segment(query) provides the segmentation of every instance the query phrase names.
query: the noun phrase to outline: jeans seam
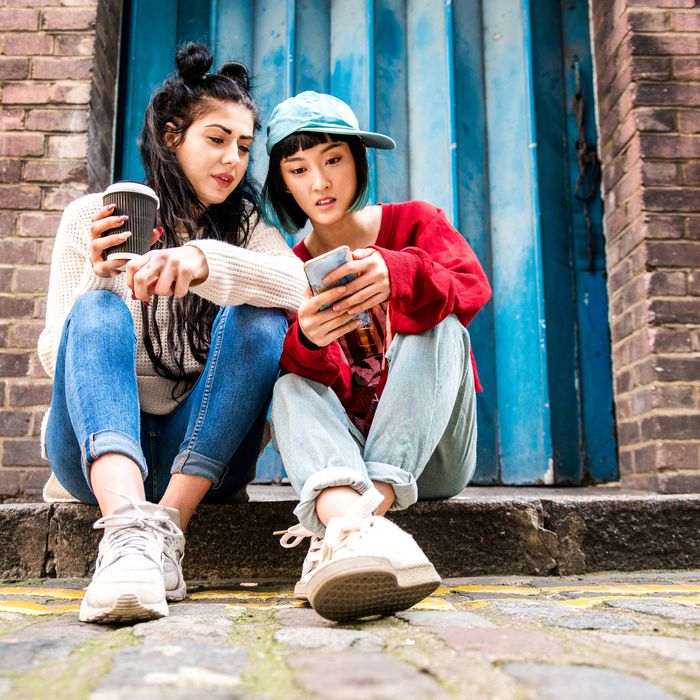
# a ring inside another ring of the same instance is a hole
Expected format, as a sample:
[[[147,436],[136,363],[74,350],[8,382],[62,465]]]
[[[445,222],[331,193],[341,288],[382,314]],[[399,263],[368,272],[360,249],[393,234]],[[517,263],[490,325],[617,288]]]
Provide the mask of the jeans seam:
[[[202,398],[196,421],[186,449],[188,451],[192,450],[195,442],[202,427],[207,412],[213,379],[218,361],[221,345],[223,338],[223,332],[217,332],[215,347],[210,350],[211,354],[211,361],[210,368],[207,374],[204,387],[202,394]],[[219,322],[220,325],[225,323],[228,317],[228,308],[224,306]]]

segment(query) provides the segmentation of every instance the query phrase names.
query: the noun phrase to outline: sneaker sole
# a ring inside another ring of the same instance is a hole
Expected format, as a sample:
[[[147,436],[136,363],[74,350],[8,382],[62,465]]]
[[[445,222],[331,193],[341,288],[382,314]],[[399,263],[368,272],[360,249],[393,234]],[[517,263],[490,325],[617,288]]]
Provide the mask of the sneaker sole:
[[[80,622],[113,623],[124,623],[149,620],[169,616],[168,607],[166,601],[146,605],[142,603],[135,594],[124,594],[119,596],[112,606],[105,608],[92,608],[83,600],[80,607],[79,618]]]
[[[441,579],[430,563],[396,570],[387,559],[368,557],[355,557],[350,559],[329,563],[321,567],[312,577],[306,586],[309,601],[314,610],[324,618],[340,622],[377,614],[389,614],[410,608],[432,593],[440,585]]]
[[[166,590],[166,601],[173,602],[178,602],[184,600],[187,594],[187,588],[185,582],[179,587],[172,590]]]
[[[294,590],[294,599],[304,600],[308,601],[307,583],[302,581],[298,581],[295,585]]]

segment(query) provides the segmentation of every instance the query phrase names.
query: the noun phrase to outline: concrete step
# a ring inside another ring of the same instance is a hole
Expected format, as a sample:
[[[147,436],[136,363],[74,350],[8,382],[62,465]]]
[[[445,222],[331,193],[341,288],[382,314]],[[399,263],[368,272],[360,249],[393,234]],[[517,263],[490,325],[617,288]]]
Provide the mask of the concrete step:
[[[572,488],[534,488],[470,487],[450,500],[420,502],[406,511],[391,513],[389,517],[413,535],[444,578],[484,575],[570,575],[609,570],[679,569],[700,568],[700,494],[662,495],[604,487]],[[273,531],[282,530],[296,522],[292,512],[296,500],[290,486],[250,486],[250,501],[242,504],[204,505],[196,512],[187,534],[185,575],[191,581],[295,580],[307,547],[303,544],[292,550],[282,549]],[[9,580],[50,577],[87,577],[91,573],[101,533],[90,527],[99,514],[97,508],[78,504],[30,504],[0,504],[0,579]]]

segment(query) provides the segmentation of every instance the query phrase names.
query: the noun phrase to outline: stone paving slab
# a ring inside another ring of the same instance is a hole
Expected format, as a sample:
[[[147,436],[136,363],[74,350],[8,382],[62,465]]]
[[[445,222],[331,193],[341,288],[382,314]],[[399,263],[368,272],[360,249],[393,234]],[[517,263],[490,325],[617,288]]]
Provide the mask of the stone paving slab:
[[[50,697],[54,700],[172,700],[250,698],[257,700],[302,700],[360,698],[475,698],[489,700],[697,700],[700,696],[700,622],[692,616],[678,618],[676,608],[700,613],[700,571],[669,571],[565,577],[497,577],[450,580],[415,608],[396,615],[344,624],[329,623],[292,596],[291,584],[267,582],[244,586],[235,581],[219,587],[194,586],[186,601],[171,605],[168,618],[119,627],[80,624],[76,618],[84,580],[32,581],[0,586],[0,698],[28,700]]]
[[[453,499],[420,502],[408,510],[390,514],[391,518],[415,537],[443,576],[506,575],[566,575],[607,570],[674,569],[700,568],[700,494],[664,495],[623,491],[615,488],[521,489],[470,487]],[[244,581],[249,578],[290,580],[296,576],[304,556],[304,547],[283,551],[274,532],[293,525],[295,500],[289,486],[251,487],[251,500],[247,503],[204,505],[196,512],[188,532],[185,574],[190,579]],[[99,513],[94,507],[77,504],[0,504],[0,579],[89,577],[101,534],[91,528]]]

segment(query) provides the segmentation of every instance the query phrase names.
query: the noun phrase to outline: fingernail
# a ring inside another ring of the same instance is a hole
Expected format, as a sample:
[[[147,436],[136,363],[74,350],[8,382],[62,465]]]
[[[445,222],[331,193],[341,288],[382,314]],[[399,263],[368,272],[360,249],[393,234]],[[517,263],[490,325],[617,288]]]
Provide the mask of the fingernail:
[[[157,226],[156,229],[161,235],[164,231],[163,227],[161,226]]]
[[[114,210],[116,206],[116,204],[114,203],[107,205],[107,208],[111,210]]]
[[[119,221],[126,221],[128,218],[128,216],[126,215],[120,215],[118,218]]]
[[[135,294],[132,290],[131,294],[131,298],[132,300],[136,300],[137,299]]]
[[[132,232],[128,231],[126,232],[124,232],[121,234],[123,238],[127,238],[131,236],[132,234]]]

